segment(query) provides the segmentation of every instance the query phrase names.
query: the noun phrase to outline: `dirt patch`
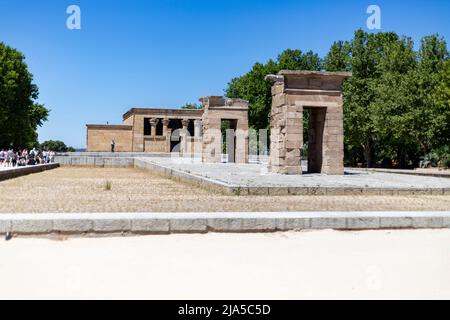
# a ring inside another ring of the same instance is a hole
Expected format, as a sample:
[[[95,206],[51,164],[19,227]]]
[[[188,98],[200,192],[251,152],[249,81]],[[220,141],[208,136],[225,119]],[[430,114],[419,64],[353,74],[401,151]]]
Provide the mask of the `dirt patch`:
[[[226,211],[353,211],[379,211],[398,210],[402,211],[448,210],[450,206],[450,196],[257,196],[235,196],[218,194],[199,188],[160,177],[145,171],[128,168],[85,168],[63,167],[57,169],[0,182],[0,212],[161,212],[203,212]]]

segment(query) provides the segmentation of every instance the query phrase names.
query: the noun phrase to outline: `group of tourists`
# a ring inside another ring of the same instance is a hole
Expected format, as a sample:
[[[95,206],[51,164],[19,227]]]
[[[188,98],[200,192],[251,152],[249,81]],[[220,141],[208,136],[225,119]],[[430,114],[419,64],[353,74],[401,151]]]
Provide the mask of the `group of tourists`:
[[[45,150],[37,150],[35,147],[31,150],[24,149],[22,150],[16,151],[11,148],[9,149],[2,149],[0,152],[0,167],[14,167],[31,165],[51,163],[54,162],[55,155],[55,151]]]

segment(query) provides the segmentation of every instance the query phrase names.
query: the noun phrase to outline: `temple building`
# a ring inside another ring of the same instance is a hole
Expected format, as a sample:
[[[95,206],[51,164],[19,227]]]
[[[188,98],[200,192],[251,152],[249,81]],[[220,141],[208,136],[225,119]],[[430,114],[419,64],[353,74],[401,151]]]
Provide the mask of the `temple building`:
[[[111,142],[115,143],[114,152],[150,152],[165,153],[176,152],[200,155],[205,162],[222,162],[222,133],[221,128],[223,123],[227,122],[227,127],[235,132],[234,139],[227,144],[228,162],[248,163],[248,102],[240,99],[229,99],[219,96],[208,96],[198,100],[202,103],[203,109],[177,109],[143,108],[132,108],[123,115],[123,123],[117,125],[105,124],[87,124],[87,152],[111,152]]]

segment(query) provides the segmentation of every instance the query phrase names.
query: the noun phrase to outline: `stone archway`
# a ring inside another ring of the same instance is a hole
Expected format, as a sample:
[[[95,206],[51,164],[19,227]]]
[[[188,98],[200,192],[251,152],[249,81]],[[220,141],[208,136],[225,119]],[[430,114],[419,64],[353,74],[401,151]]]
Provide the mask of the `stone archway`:
[[[301,157],[301,149],[303,145],[303,112],[309,109],[311,118],[309,131],[310,141],[308,156],[308,171],[313,172],[336,175],[344,174],[343,160],[344,156],[343,127],[343,109],[342,84],[345,79],[351,76],[351,73],[345,72],[290,71],[281,71],[276,75],[268,75],[266,79],[272,81],[271,142],[269,165],[269,172],[288,174],[302,174]]]
[[[232,148],[232,154],[230,154],[230,148],[227,149],[228,156],[228,162],[243,163],[248,163],[248,102],[241,99],[230,99],[220,96],[210,96],[199,99],[204,107],[204,111],[202,119],[203,127],[202,158],[204,162],[222,163],[222,158],[223,146],[221,125],[223,120],[232,122],[232,126],[229,130],[233,131],[233,134],[228,136],[232,140],[227,140],[227,146]]]

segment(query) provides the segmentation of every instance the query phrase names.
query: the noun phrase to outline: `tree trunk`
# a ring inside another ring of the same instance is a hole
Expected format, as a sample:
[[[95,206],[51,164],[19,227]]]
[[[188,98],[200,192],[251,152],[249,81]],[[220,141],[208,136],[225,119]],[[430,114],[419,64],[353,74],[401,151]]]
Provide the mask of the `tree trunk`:
[[[373,164],[373,157],[372,153],[371,148],[370,146],[364,146],[364,154],[366,161],[367,168],[371,168]]]

